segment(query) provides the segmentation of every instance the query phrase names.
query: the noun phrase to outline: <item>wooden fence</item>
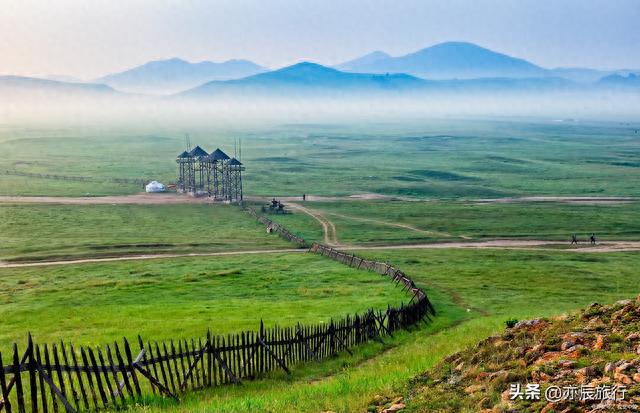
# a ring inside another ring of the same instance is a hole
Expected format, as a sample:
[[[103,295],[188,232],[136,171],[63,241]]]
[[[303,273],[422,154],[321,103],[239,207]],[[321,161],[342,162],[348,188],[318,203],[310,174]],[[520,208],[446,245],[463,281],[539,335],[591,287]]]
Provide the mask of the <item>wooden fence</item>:
[[[378,274],[390,277],[396,284],[402,284],[404,290],[408,291],[411,296],[411,303],[415,301],[424,301],[428,308],[430,313],[435,314],[435,310],[428,298],[425,292],[418,288],[413,281],[405,273],[389,264],[366,259],[359,257],[354,254],[349,254],[321,244],[313,243],[308,251],[322,255],[354,268],[366,270],[378,273]]]
[[[240,384],[244,380],[251,380],[272,372],[281,371],[290,374],[289,368],[296,363],[323,360],[343,351],[351,353],[351,348],[373,340],[379,341],[399,330],[408,328],[435,314],[435,310],[424,293],[401,271],[387,264],[364,259],[314,242],[309,250],[353,267],[376,272],[402,284],[412,298],[408,304],[377,311],[371,309],[362,314],[349,315],[339,320],[321,324],[265,328],[262,321],[258,330],[223,336],[208,334],[197,339],[150,342],[139,337],[135,346],[125,339],[103,347],[75,346],[63,342],[51,345],[34,343],[30,334],[26,348],[22,352],[15,343],[10,353],[0,353],[0,411],[23,413],[27,411],[48,413],[71,412],[120,408],[136,400],[153,395],[179,400],[180,395],[185,391],[228,384]],[[274,222],[250,211],[264,225],[276,225],[280,235],[301,246],[307,243]]]
[[[261,223],[265,225],[267,229],[276,233],[282,238],[297,245],[299,247],[303,248],[308,246],[307,242],[302,238],[292,233],[287,229],[283,226],[271,220],[263,215],[258,214],[254,209],[249,207],[244,207],[245,211],[251,215]]]

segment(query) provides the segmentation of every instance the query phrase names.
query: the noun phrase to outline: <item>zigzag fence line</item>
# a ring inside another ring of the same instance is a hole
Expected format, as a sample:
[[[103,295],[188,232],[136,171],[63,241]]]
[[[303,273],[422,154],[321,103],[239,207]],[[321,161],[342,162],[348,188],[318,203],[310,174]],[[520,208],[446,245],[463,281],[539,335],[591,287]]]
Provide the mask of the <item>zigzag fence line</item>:
[[[353,267],[376,272],[402,284],[412,297],[409,304],[377,311],[371,309],[362,314],[348,315],[340,320],[317,324],[282,328],[278,326],[266,329],[261,321],[259,330],[221,336],[207,332],[206,336],[187,340],[145,341],[139,336],[135,347],[126,340],[101,347],[82,346],[78,347],[62,342],[51,345],[34,343],[30,334],[26,349],[20,352],[16,343],[6,358],[0,352],[0,412],[71,412],[120,408],[149,395],[177,399],[185,391],[229,384],[239,384],[243,381],[259,378],[270,372],[281,371],[290,374],[289,367],[301,362],[320,361],[343,351],[351,353],[351,348],[372,341],[379,341],[399,330],[409,328],[436,313],[427,296],[403,272],[387,264],[368,260],[314,243],[309,250]],[[262,223],[273,228],[282,236],[302,247],[306,242],[270,220],[249,211]]]
[[[302,238],[292,233],[287,229],[283,226],[271,220],[263,215],[258,214],[254,209],[249,207],[245,207],[245,211],[248,213],[261,223],[265,225],[268,231],[272,231],[278,234],[282,238],[297,245],[299,247],[303,248],[308,246],[307,242]]]
[[[0,174],[4,175],[13,176],[29,177],[33,178],[44,179],[61,180],[70,181],[89,182],[112,183],[132,184],[139,185],[145,185],[145,179],[127,178],[101,178],[81,176],[62,175],[54,174],[36,173],[11,170],[1,170]]]

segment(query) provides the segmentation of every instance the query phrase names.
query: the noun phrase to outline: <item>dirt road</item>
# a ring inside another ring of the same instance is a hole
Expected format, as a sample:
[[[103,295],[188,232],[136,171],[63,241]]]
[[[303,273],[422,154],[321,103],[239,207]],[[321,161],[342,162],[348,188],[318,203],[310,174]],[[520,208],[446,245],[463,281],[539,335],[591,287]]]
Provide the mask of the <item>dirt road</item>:
[[[68,265],[88,263],[94,263],[143,260],[172,258],[195,257],[207,257],[224,256],[247,255],[283,253],[302,252],[307,252],[307,249],[272,249],[270,250],[251,250],[237,251],[202,253],[163,254],[126,255],[115,257],[77,259],[70,260],[48,261],[27,262],[13,263],[0,261],[0,268],[14,268],[59,265]]]
[[[15,204],[54,204],[77,205],[110,204],[174,204],[197,203],[207,203],[212,202],[206,198],[198,198],[180,194],[170,193],[162,194],[140,193],[141,194],[114,196],[88,197],[64,197],[42,196],[0,196],[0,203]]]
[[[555,251],[573,253],[599,253],[633,251],[640,251],[640,241],[608,241],[592,246],[586,244],[570,248],[557,248],[567,244],[560,241],[542,240],[516,240],[502,239],[471,242],[449,242],[422,244],[405,244],[370,246],[345,246],[335,245],[338,249],[346,251],[386,250],[407,249],[517,249]],[[286,253],[302,253],[308,251],[304,249],[273,249],[271,250],[252,250],[206,253],[162,254],[126,255],[116,257],[94,258],[60,261],[47,261],[16,263],[9,263],[0,261],[0,268],[14,268],[59,265],[66,265],[135,260],[143,260],[190,257],[207,257],[245,255]]]
[[[208,198],[197,198],[186,195],[173,193],[152,194],[146,193],[140,193],[132,195],[124,195],[85,197],[26,196],[0,196],[0,203],[43,203],[66,204],[164,204],[197,203],[210,203]],[[640,198],[632,197],[575,197],[553,196],[531,196],[527,197],[517,197],[486,199],[461,199],[460,202],[494,203],[537,202],[556,202],[586,204],[618,204],[636,202],[640,202]],[[437,201],[437,199],[426,199],[376,194],[356,194],[345,196],[321,196],[307,195],[306,202],[363,201],[378,200],[396,200],[418,202],[428,202]],[[266,202],[270,201],[273,197],[261,196],[248,196],[244,198],[249,201]],[[276,198],[284,202],[297,202],[302,201],[302,196],[284,196]]]

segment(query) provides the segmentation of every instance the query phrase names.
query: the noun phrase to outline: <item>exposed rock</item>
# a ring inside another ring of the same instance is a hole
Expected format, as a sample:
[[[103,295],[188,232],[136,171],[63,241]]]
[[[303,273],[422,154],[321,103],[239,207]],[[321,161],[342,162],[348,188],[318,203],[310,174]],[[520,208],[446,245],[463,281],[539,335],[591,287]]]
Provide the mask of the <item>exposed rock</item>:
[[[626,371],[630,368],[633,367],[633,364],[628,362],[623,362],[615,367],[615,372],[617,373],[621,373]]]
[[[636,332],[630,334],[625,337],[625,340],[630,341],[635,341],[640,339],[640,333]]]
[[[629,385],[633,383],[633,381],[629,376],[622,373],[617,372],[615,373],[614,374],[614,380],[615,380],[626,385]]]
[[[383,413],[394,413],[400,411],[406,407],[405,404],[401,403],[395,403],[397,404],[393,404],[387,408],[383,410]]]
[[[484,389],[484,386],[480,384],[475,384],[469,386],[464,389],[464,392],[468,394],[472,394],[482,390]]]

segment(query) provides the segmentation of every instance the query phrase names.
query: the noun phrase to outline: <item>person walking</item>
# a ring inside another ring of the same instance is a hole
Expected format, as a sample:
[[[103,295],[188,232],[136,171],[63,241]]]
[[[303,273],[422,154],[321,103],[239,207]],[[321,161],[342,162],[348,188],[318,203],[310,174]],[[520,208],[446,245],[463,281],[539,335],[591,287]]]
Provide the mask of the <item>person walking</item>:
[[[596,245],[596,238],[595,233],[592,233],[590,236],[590,244],[592,245]]]
[[[571,242],[570,246],[571,245],[576,244],[577,246],[578,242],[577,236],[576,234],[572,234],[571,239],[572,237]]]

